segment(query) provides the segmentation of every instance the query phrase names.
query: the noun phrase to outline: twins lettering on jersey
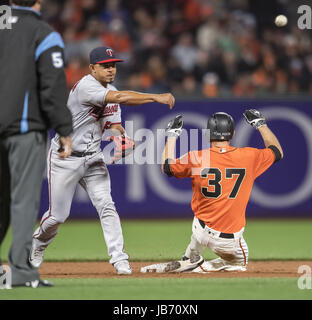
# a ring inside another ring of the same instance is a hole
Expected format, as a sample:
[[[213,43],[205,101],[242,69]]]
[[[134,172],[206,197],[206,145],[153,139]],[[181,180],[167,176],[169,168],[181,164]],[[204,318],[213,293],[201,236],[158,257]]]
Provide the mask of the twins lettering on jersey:
[[[95,106],[92,107],[88,113],[90,115],[98,120],[105,117],[110,116],[117,112],[118,110],[119,105],[117,104],[113,105],[105,105],[101,107]]]

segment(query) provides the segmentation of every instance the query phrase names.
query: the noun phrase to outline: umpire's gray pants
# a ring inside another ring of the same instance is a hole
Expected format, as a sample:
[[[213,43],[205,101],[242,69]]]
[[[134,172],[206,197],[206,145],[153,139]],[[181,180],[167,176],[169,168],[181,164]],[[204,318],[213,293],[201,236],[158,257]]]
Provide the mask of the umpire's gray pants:
[[[39,208],[42,180],[44,171],[46,155],[46,134],[41,132],[30,132],[26,134],[16,135],[5,138],[0,138],[0,246],[1,246],[11,219],[12,233],[12,242],[8,259],[12,272],[12,285],[22,284],[28,281],[39,279],[39,274],[37,270],[30,265],[28,259],[32,242],[32,234],[35,226]]]

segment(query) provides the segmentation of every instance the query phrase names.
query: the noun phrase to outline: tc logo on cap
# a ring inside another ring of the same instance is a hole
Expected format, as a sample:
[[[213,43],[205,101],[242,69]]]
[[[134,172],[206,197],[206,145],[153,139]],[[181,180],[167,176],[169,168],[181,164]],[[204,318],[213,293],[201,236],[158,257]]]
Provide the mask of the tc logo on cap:
[[[90,52],[90,64],[104,63],[115,62],[122,62],[123,60],[116,58],[114,54],[114,50],[109,47],[97,47]]]
[[[113,50],[111,49],[106,49],[106,53],[110,56],[112,57],[113,55]]]

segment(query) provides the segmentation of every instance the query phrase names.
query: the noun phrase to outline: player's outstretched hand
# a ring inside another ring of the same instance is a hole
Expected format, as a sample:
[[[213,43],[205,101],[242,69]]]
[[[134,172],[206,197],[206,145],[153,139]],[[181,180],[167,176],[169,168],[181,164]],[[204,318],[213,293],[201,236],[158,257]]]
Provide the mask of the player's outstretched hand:
[[[246,110],[243,114],[246,120],[249,124],[257,129],[258,129],[263,126],[266,125],[266,121],[263,115],[257,110],[253,109],[248,109],[250,110]]]
[[[113,141],[115,144],[114,155],[112,159],[111,160],[111,164],[115,163],[116,162],[122,158],[127,156],[135,149],[135,145],[134,141],[130,138],[126,136],[122,135],[117,135],[119,136],[111,136],[105,139],[107,141]]]
[[[165,93],[163,94],[157,94],[156,97],[156,102],[163,104],[165,104],[169,105],[169,108],[172,109],[175,103],[175,99],[173,95],[170,93]]]
[[[165,130],[168,137],[175,137],[177,138],[182,133],[183,125],[182,115],[177,115],[174,119],[169,122]]]
[[[72,140],[70,136],[65,137],[61,136],[60,139],[60,147],[58,150],[60,159],[61,158],[66,158],[71,155],[72,151]]]

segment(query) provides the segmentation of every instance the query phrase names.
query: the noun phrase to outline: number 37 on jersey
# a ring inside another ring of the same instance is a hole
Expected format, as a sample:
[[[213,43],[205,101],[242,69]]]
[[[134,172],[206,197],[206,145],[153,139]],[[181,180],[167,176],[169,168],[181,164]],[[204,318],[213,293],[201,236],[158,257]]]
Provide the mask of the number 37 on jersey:
[[[228,198],[231,199],[235,199],[239,192],[241,186],[246,174],[246,168],[225,168],[225,177],[223,177],[221,170],[218,168],[203,168],[200,174],[202,179],[208,179],[208,187],[201,186],[201,191],[202,195],[207,198],[219,198],[222,194],[222,184],[231,185],[231,189]]]

